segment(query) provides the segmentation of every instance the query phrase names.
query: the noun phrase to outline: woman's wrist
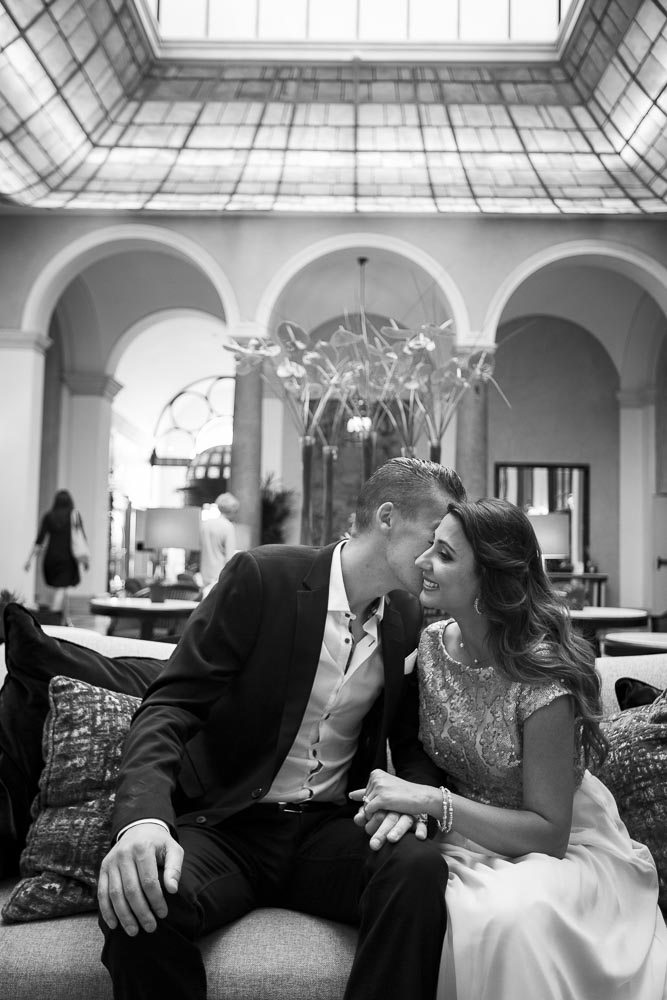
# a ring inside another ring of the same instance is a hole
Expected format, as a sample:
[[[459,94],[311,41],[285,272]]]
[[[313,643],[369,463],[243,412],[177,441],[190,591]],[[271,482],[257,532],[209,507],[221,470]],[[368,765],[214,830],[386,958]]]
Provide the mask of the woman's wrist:
[[[426,786],[426,806],[425,811],[428,812],[428,815],[436,820],[442,819],[442,795],[439,787]]]
[[[454,815],[453,799],[452,794],[446,786],[441,786],[438,790],[440,797],[440,814],[437,818],[438,828],[441,833],[447,834],[452,830]]]

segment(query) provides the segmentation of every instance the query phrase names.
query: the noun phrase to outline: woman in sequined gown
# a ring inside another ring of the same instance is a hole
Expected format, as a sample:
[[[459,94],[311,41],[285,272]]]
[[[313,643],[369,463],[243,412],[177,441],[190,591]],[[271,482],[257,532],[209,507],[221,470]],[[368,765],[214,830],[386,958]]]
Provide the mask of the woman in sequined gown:
[[[587,768],[587,763],[604,758],[607,746],[599,727],[599,687],[589,646],[576,636],[548,581],[530,521],[520,509],[498,499],[454,504],[437,529],[433,544],[418,560],[424,575],[423,603],[452,616],[425,629],[419,647],[420,735],[427,752],[442,768],[455,791],[413,784],[375,770],[366,788],[351,797],[364,800],[366,819],[379,809],[428,814],[439,822],[442,847],[450,870],[446,893],[448,924],[438,987],[438,1000],[663,1000],[667,995],[667,929],[657,904],[658,876],[648,849],[629,838],[610,792]]]

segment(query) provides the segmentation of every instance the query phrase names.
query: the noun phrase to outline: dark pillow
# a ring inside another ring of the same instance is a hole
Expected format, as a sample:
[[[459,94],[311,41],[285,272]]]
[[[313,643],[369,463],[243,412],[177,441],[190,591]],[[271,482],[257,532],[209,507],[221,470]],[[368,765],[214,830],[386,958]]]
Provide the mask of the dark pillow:
[[[53,677],[59,675],[75,678],[105,689],[140,697],[162,669],[165,661],[157,658],[128,656],[110,657],[83,646],[46,635],[33,615],[21,605],[11,602],[4,608],[5,654],[7,676],[0,692],[0,875],[16,874],[30,821],[30,808],[38,789],[39,777],[43,767],[42,748],[42,731],[48,708],[48,684]]]
[[[615,692],[618,704],[621,710],[652,704],[661,692],[659,688],[640,680],[624,677],[616,680],[615,685]]]
[[[2,917],[10,922],[53,918],[96,909],[96,885],[100,864],[109,847],[116,782],[125,738],[133,715],[140,702],[139,698],[113,692],[65,677],[55,677],[49,685],[50,708],[45,721],[43,736],[44,767],[39,780],[39,793],[32,806],[33,819],[20,860],[21,877],[2,910]]]
[[[614,796],[621,816],[632,838],[649,848],[657,867],[659,883],[659,901],[662,908],[667,908],[667,840],[664,835],[667,828],[667,689],[652,704],[624,710],[603,721],[602,728],[610,743],[609,756],[596,772],[598,777],[610,790]]]

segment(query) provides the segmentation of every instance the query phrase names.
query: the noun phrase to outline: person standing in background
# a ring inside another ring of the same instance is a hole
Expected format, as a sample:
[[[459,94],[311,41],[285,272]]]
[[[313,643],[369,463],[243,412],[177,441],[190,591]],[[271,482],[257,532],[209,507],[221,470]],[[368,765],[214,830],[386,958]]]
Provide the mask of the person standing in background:
[[[215,502],[221,515],[202,522],[200,534],[201,548],[200,567],[204,597],[216,582],[225,564],[237,550],[236,531],[234,523],[238,514],[240,503],[230,492],[218,495]]]
[[[51,509],[43,515],[34,546],[24,566],[25,572],[29,571],[33,559],[45,548],[42,569],[45,582],[49,587],[54,588],[51,600],[51,611],[61,611],[65,620],[69,625],[69,589],[79,584],[81,580],[79,563],[87,570],[89,565],[87,559],[76,560],[72,550],[71,527],[73,512],[79,519],[81,529],[80,515],[75,509],[74,501],[69,491],[63,489],[56,492]]]

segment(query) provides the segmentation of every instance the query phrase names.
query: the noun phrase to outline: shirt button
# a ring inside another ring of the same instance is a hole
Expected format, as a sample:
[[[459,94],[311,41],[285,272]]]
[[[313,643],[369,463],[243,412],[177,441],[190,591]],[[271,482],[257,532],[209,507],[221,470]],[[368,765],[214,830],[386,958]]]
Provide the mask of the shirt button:
[[[260,798],[263,794],[263,790],[260,786],[260,788],[253,789],[251,793],[251,798],[256,799]]]
[[[345,638],[345,643],[348,644],[351,642],[350,638],[348,637],[349,638]]]
[[[201,815],[196,817],[196,823],[201,825],[207,823],[207,819],[206,816]]]

